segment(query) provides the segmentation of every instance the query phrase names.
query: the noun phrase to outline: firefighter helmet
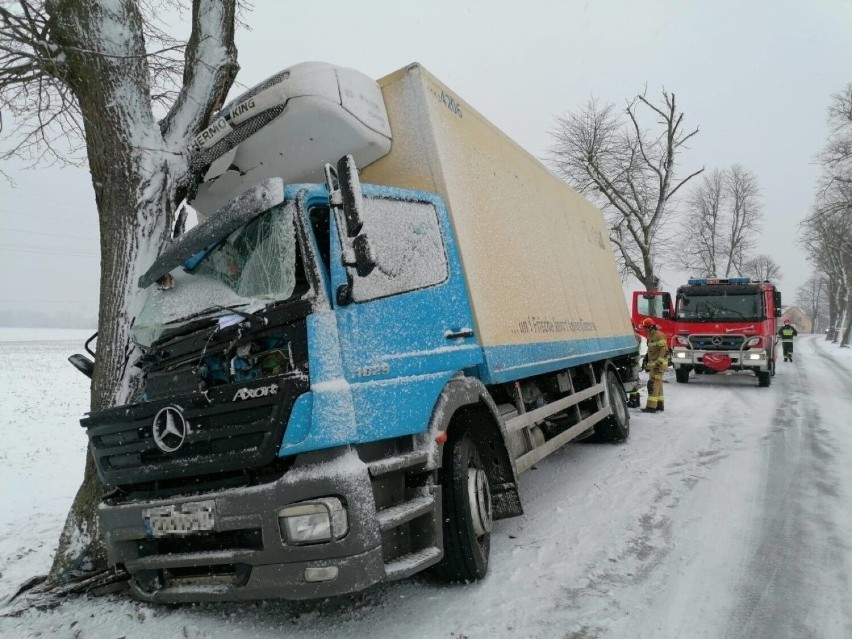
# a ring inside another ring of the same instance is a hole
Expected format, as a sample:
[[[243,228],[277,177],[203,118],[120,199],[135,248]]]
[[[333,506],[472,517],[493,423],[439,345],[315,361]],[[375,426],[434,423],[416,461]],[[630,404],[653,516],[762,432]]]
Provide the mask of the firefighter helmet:
[[[785,318],[784,320],[784,324],[787,325],[791,324],[791,320],[789,318]]]
[[[656,323],[649,317],[645,317],[640,324],[641,328],[648,329],[652,327],[656,326]]]

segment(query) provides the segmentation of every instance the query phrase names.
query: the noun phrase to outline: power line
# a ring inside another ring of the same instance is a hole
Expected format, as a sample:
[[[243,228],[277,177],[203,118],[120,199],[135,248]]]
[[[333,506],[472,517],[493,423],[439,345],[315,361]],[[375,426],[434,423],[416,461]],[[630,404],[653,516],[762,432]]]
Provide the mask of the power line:
[[[40,204],[52,204],[64,208],[74,208],[89,212],[94,212],[97,208],[72,203],[64,202],[50,198],[45,197],[41,195],[37,197],[19,192],[9,192],[10,199],[22,198],[27,199]]]
[[[98,304],[98,300],[32,300],[10,299],[0,299],[0,303],[38,304],[91,304],[95,305]]]
[[[82,220],[80,218],[71,216],[67,217],[59,217],[47,216],[36,214],[24,213],[17,211],[11,211],[4,209],[0,209],[0,213],[7,215],[13,215],[27,218],[28,219],[39,219],[51,221],[70,222],[78,223]]]
[[[16,243],[0,243],[0,250],[25,253],[61,256],[92,257],[97,257],[100,255],[96,252],[76,251],[70,251],[64,250],[60,247],[50,247],[31,245]]]
[[[15,232],[38,235],[74,239],[79,239],[92,240],[96,238],[89,236],[84,236],[65,234],[50,233],[5,227],[0,227],[0,231],[8,231]]]

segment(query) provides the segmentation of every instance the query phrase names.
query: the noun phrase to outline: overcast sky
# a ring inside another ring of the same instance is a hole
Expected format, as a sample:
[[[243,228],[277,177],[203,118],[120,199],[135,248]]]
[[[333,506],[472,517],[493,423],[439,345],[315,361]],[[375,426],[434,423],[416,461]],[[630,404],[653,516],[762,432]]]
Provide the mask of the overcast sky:
[[[781,286],[788,304],[811,270],[796,242],[797,225],[811,206],[817,170],[812,160],[826,138],[825,111],[830,95],[852,80],[852,0],[781,2],[612,1],[580,2],[528,0],[467,2],[463,0],[324,2],[254,0],[254,9],[246,18],[252,30],[237,32],[241,83],[250,86],[294,63],[313,59],[351,67],[377,78],[416,60],[528,150],[540,157],[545,156],[555,115],[579,108],[591,95],[620,104],[647,85],[652,93],[663,86],[676,93],[689,125],[701,128],[682,164],[682,171],[727,166],[737,161],[756,173],[762,192],[766,219],[758,248],[781,264]],[[15,188],[0,182],[0,307],[92,313],[96,307],[99,269],[96,210],[88,171],[70,168],[25,169],[8,161],[1,167],[15,179]],[[665,268],[662,281],[667,289],[675,289],[687,274]]]

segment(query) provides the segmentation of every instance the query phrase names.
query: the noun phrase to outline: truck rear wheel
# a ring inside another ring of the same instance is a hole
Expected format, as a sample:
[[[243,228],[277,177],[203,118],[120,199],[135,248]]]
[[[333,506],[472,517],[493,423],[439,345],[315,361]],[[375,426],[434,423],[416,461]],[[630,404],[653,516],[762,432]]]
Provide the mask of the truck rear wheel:
[[[675,373],[676,381],[679,383],[688,383],[689,379],[689,372],[690,372],[688,368],[676,368]]]
[[[629,415],[625,392],[617,374],[609,367],[606,372],[606,392],[605,396],[612,414],[594,426],[594,434],[583,441],[592,442],[618,442],[626,440],[629,436]]]
[[[437,572],[448,581],[473,581],[483,578],[487,572],[490,549],[490,535],[493,521],[490,485],[481,457],[476,445],[466,430],[452,433],[444,448],[442,490],[444,557],[437,567]]]

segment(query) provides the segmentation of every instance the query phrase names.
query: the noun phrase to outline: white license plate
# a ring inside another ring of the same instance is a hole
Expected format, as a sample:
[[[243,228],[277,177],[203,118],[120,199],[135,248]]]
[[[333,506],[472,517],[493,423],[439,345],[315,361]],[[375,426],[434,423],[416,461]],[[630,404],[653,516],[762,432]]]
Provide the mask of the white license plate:
[[[215,503],[214,500],[191,502],[144,509],[142,514],[147,535],[155,537],[161,537],[173,535],[186,535],[213,529],[215,520]]]

